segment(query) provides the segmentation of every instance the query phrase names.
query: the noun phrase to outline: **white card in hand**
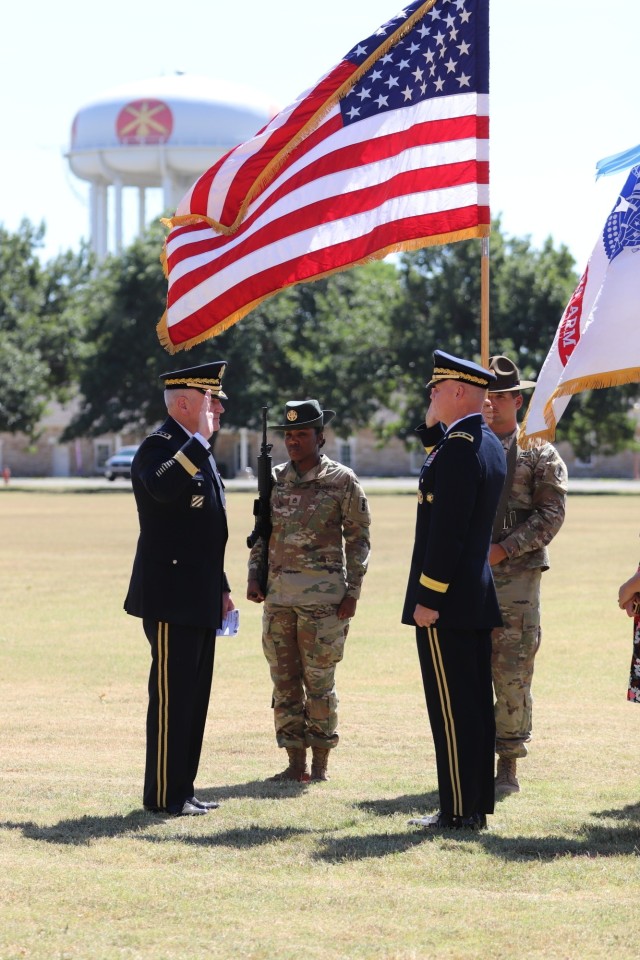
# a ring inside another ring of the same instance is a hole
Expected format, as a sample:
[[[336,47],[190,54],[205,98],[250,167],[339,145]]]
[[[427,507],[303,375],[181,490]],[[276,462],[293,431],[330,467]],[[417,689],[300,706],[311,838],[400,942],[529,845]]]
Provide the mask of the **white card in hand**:
[[[239,631],[239,609],[236,608],[229,611],[224,619],[220,628],[216,632],[216,636],[236,636]]]

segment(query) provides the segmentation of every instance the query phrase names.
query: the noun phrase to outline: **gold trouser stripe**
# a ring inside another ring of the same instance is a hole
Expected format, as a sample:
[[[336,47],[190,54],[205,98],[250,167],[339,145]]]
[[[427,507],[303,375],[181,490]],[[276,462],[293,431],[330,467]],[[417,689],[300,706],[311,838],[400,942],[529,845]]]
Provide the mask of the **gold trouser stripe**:
[[[193,477],[198,471],[198,469],[180,449],[174,455],[174,459]]]
[[[158,622],[158,695],[159,699],[158,714],[157,780],[157,805],[162,808],[166,807],[167,799],[167,754],[168,732],[168,633],[169,627],[168,623]]]
[[[453,816],[463,816],[462,792],[460,780],[457,745],[455,726],[441,653],[437,629],[430,626],[427,630],[439,693],[448,753],[450,777],[453,796]]]
[[[447,591],[449,584],[438,581],[429,577],[423,573],[420,577],[419,581],[420,585],[440,593],[444,593]]]

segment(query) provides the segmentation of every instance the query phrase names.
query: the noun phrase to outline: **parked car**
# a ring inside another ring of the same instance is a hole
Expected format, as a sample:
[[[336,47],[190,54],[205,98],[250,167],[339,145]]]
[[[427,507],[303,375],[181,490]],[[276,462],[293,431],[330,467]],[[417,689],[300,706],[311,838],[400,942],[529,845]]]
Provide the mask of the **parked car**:
[[[134,446],[124,446],[114,454],[106,460],[104,467],[104,476],[110,481],[114,481],[118,476],[130,480],[131,464],[138,447],[137,445]]]

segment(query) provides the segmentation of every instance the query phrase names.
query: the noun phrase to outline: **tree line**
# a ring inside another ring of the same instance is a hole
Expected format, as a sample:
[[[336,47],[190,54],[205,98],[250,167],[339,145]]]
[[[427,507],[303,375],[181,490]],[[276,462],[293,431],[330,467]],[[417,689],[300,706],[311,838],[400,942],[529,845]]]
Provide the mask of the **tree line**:
[[[480,354],[480,241],[468,241],[401,254],[395,262],[374,262],[284,291],[265,302],[227,332],[172,357],[158,343],[155,327],[164,309],[166,285],[159,258],[165,232],[156,223],[122,253],[98,265],[85,245],[42,264],[38,256],[45,228],[24,221],[15,233],[0,227],[0,431],[36,433],[49,401],[79,396],[80,408],[61,439],[125,431],[145,432],[165,416],[158,376],[161,372],[221,358],[228,360],[225,426],[258,428],[262,405],[280,410],[291,397],[315,396],[337,413],[335,430],[344,438],[369,425],[383,438],[394,435],[408,440],[424,415],[425,389],[435,347],[478,359]],[[497,219],[491,229],[490,352],[508,354],[518,365],[524,378],[535,379],[550,347],[561,315],[578,279],[574,261],[566,246],[555,247],[550,237],[536,250],[528,238],[506,237]],[[627,413],[639,389],[635,385],[585,392],[573,398],[559,425],[557,439],[569,439],[577,456],[617,452],[633,443],[634,423]]]

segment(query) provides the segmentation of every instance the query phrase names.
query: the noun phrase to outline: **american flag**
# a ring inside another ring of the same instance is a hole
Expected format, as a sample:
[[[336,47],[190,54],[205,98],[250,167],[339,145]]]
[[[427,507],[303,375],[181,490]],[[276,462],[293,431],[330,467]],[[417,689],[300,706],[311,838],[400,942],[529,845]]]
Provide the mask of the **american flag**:
[[[354,48],[312,88],[276,116],[255,137],[232,150],[201,176],[178,206],[165,246],[164,258],[168,280],[167,310],[158,327],[159,339],[170,353],[189,347],[230,327],[266,298],[291,285],[318,278],[390,252],[488,235],[490,226],[488,198],[488,85],[489,81],[488,0],[429,0],[412,3]]]

